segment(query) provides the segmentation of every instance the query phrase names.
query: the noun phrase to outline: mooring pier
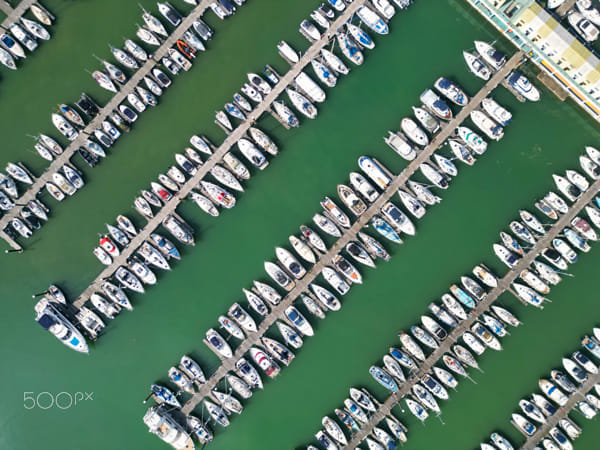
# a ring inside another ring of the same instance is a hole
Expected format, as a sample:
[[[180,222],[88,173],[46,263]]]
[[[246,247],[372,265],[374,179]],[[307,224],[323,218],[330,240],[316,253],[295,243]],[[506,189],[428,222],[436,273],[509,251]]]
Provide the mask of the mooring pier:
[[[232,358],[226,359],[193,397],[188,400],[182,409],[184,414],[189,414],[212,390],[225,375],[234,368],[235,364],[252,346],[257,344],[269,328],[279,319],[283,318],[285,309],[292,304],[299,295],[306,290],[323,269],[348,243],[355,239],[358,232],[366,225],[373,216],[379,213],[382,207],[409,179],[445,140],[453,134],[455,130],[481,102],[504,78],[509,72],[519,65],[523,57],[522,52],[517,52],[510,59],[486,84],[456,116],[453,120],[446,124],[438,134],[435,141],[428,145],[391,183],[388,187],[353,224],[332,246],[307,273],[302,279],[296,281],[296,285],[278,305],[273,307],[270,314],[262,320],[256,332],[249,335],[236,349]]]
[[[470,314],[468,318],[462,322],[450,332],[448,338],[440,344],[439,348],[433,351],[420,366],[418,370],[410,380],[400,386],[399,390],[388,397],[382,405],[370,418],[369,422],[358,431],[344,449],[354,449],[366,437],[370,434],[374,426],[382,420],[403,397],[410,393],[413,385],[418,382],[422,376],[430,372],[433,366],[458,340],[483,313],[487,311],[500,295],[508,290],[510,286],[520,275],[521,271],[528,268],[541,251],[550,246],[553,239],[560,235],[564,228],[570,225],[571,220],[576,217],[585,206],[590,203],[600,190],[600,180],[598,180],[571,205],[568,212],[560,217],[545,235],[540,238],[536,243],[503,278],[498,281],[498,286],[492,289]]]

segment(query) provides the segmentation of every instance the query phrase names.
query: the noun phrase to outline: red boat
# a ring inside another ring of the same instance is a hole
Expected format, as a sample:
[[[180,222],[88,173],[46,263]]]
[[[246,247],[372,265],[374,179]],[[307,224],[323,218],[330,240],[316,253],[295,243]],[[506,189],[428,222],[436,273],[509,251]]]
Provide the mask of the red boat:
[[[104,235],[100,239],[99,243],[102,249],[103,249],[110,255],[114,257],[120,256],[120,252],[118,248],[114,243],[108,236]]]
[[[196,57],[196,53],[188,44],[181,40],[178,40],[176,43],[179,50],[189,59],[193,59]]]

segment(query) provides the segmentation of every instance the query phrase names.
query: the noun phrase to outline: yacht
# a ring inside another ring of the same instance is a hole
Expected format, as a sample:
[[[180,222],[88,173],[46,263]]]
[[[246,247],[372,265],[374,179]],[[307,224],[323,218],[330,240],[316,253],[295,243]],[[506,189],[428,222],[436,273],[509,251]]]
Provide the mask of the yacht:
[[[421,377],[421,381],[422,385],[426,388],[436,397],[443,400],[448,400],[449,396],[447,391],[435,378],[428,374],[426,374]]]
[[[253,86],[250,84],[246,83],[241,87],[241,91],[252,100],[257,103],[258,103],[262,102],[263,98],[262,94]]]
[[[453,116],[452,111],[449,107],[434,91],[430,89],[426,89],[420,96],[421,102],[433,113],[439,118],[447,121],[451,120]]]
[[[101,263],[107,266],[112,264],[113,260],[111,256],[101,247],[96,247],[93,249],[93,253],[98,259]]]
[[[288,124],[289,126],[294,128],[299,127],[299,122],[297,118],[293,113],[283,102],[279,101],[274,101],[272,104],[277,114],[282,120],[284,122]]]
[[[324,432],[320,430],[315,435],[315,437],[321,446],[326,450],[338,450],[338,447],[328,435]]]
[[[465,369],[458,360],[448,354],[444,354],[442,359],[447,368],[453,372],[466,378],[468,375]]]
[[[313,220],[316,225],[323,231],[328,234],[335,237],[341,237],[341,232],[337,226],[329,219],[322,215],[317,213],[313,216]]]
[[[410,330],[412,335],[420,342],[427,347],[432,348],[430,349],[435,349],[439,348],[437,341],[427,332],[417,325],[413,325]]]
[[[370,222],[373,226],[376,231],[383,236],[393,242],[399,244],[404,243],[398,234],[389,223],[382,218],[374,215]]]
[[[398,335],[403,348],[410,354],[418,360],[421,361],[425,361],[425,354],[421,348],[414,340],[411,336],[407,334],[402,331],[399,331]]]
[[[383,190],[387,188],[392,181],[390,177],[386,173],[380,165],[372,159],[365,156],[361,156],[358,161],[358,165],[363,171],[377,186]],[[351,183],[352,181],[352,175],[351,177]]]
[[[115,285],[109,282],[104,282],[101,286],[102,291],[115,303],[119,305],[119,306],[128,310],[132,310],[133,308],[127,296],[123,290]]]
[[[7,49],[11,53],[13,57],[18,59],[26,57],[23,47],[18,43],[9,35],[6,33],[0,33],[0,41]]]
[[[224,358],[229,358],[233,356],[231,348],[218,332],[211,328],[206,333],[206,337],[205,342],[215,351]]]
[[[580,155],[579,159],[580,165],[585,172],[591,179],[596,180],[600,179],[600,166],[584,155]]]
[[[243,192],[244,190],[242,186],[233,174],[228,170],[219,164],[215,164],[210,170],[211,175],[218,181],[225,186],[239,192]],[[185,177],[182,178],[185,180]]]
[[[175,367],[171,367],[168,372],[168,375],[172,382],[183,391],[188,392],[186,393],[194,394],[195,390],[191,381],[185,374]]]
[[[177,27],[182,21],[182,17],[180,13],[172,6],[167,2],[157,2],[158,9],[161,14],[172,26]]]
[[[316,257],[310,246],[304,240],[300,239],[293,235],[289,235],[289,241],[293,248],[300,257],[306,261],[312,264],[316,264]]]
[[[390,131],[388,131],[388,136],[384,138],[385,143],[395,151],[399,155],[407,161],[411,161],[415,159],[417,155],[415,148],[408,142],[398,134]]]
[[[259,374],[257,370],[244,358],[240,358],[236,363],[235,366],[237,374],[245,381],[250,388],[255,389],[263,389],[263,384]]]
[[[485,326],[478,322],[475,322],[471,327],[471,331],[483,342],[490,348],[498,351],[503,350],[499,341]]]
[[[375,201],[379,196],[379,192],[368,182],[364,176],[359,173],[355,172],[351,172],[349,176],[352,185],[361,195],[367,202],[371,203]],[[381,179],[383,183],[386,179]]]
[[[426,213],[426,209],[421,202],[420,199],[418,199],[410,193],[402,189],[399,189],[398,192],[400,198],[403,204],[406,208],[414,217],[419,218],[423,217]],[[415,183],[412,186],[414,187],[421,186]],[[414,182],[409,181],[409,185]],[[431,197],[435,197],[432,194]],[[434,201],[435,204],[435,198]]]
[[[343,446],[347,445],[347,440],[340,427],[336,422],[329,417],[326,416],[322,418],[322,424],[329,436],[330,436],[341,445]]]
[[[482,301],[486,296],[486,292],[481,285],[471,278],[467,276],[461,276],[461,283],[472,296],[478,301]]]
[[[558,387],[562,389],[568,394],[575,392],[577,388],[570,380],[565,374],[557,370],[553,370],[550,372],[552,381],[556,383]]]
[[[90,300],[93,306],[106,317],[110,319],[114,319],[118,315],[120,311],[120,307],[118,304],[108,301],[98,294],[95,293],[91,295]]]
[[[600,210],[592,206],[588,205],[584,208],[588,216],[594,225],[598,228],[600,228]]]
[[[378,12],[380,14],[387,20],[391,19],[395,14],[395,9],[392,5],[388,0],[371,0],[372,4]]]
[[[317,233],[305,225],[300,225],[300,231],[304,237],[313,248],[324,253],[328,250],[324,242]]]
[[[491,70],[474,54],[463,50],[463,56],[468,67],[471,72],[476,76],[486,81],[490,80],[491,74]]]
[[[223,188],[215,184],[205,181],[201,181],[200,184],[203,190],[212,201],[218,205],[228,209],[230,209],[235,205],[236,201],[235,197]]]
[[[554,249],[559,252],[562,257],[569,263],[574,263],[578,260],[578,256],[576,252],[563,240],[559,238],[555,238],[552,242]]]
[[[443,95],[449,100],[459,106],[465,106],[469,101],[469,99],[465,92],[454,82],[445,77],[441,77],[434,83],[434,87]]]
[[[332,287],[339,293],[343,295],[349,291],[350,285],[333,269],[331,267],[325,266],[322,271],[322,274],[325,279],[330,285]]]
[[[143,257],[146,263],[163,270],[171,270],[171,268],[165,257],[156,248],[152,246],[149,242],[145,241],[138,249],[138,254]]]
[[[451,328],[455,328],[458,324],[457,320],[444,308],[434,303],[430,303],[428,306],[429,311],[433,313],[437,319]]]
[[[31,53],[38,47],[37,41],[33,38],[17,23],[14,23],[8,26],[9,30],[15,38],[21,42]]]
[[[263,94],[265,95],[269,94],[272,90],[271,86],[261,77],[254,73],[248,73],[247,76],[249,82],[257,89]]]
[[[296,109],[307,117],[313,119],[317,116],[318,112],[315,106],[305,97],[292,88],[286,88],[286,92],[290,100]]]
[[[311,41],[317,41],[321,38],[321,34],[314,24],[308,20],[303,20],[300,24],[299,31]]]
[[[472,354],[464,347],[460,345],[453,345],[452,349],[457,358],[463,363],[473,368],[480,370],[476,360]],[[480,351],[484,351],[485,348],[471,333],[467,332],[463,334],[463,341],[465,338],[465,334],[472,345],[477,346]]]
[[[83,336],[77,329],[59,310],[55,305],[46,298],[42,298],[35,306],[36,316],[35,320],[45,329],[49,331],[65,345],[72,349],[81,353],[89,353],[88,346]]]
[[[493,248],[496,256],[510,268],[514,267],[518,262],[520,258],[514,255],[512,252],[502,245],[498,244],[493,244]]]
[[[364,55],[357,46],[349,35],[345,32],[338,32],[336,36],[337,36],[337,41],[340,48],[345,57],[356,65],[361,65],[364,61]]]
[[[243,398],[246,399],[250,398],[252,396],[252,392],[250,388],[246,382],[240,378],[236,376],[231,374],[226,374],[226,380],[233,390]]]
[[[294,80],[296,86],[303,92],[307,95],[309,99],[315,102],[321,102],[325,101],[326,97],[325,93],[317,83],[304,72],[300,72]]]
[[[255,362],[263,371],[269,378],[274,378],[280,373],[280,369],[278,365],[262,350],[256,347],[251,347],[249,351],[250,355]]]
[[[229,317],[232,319],[245,330],[248,332],[257,332],[257,327],[256,323],[249,313],[242,308],[238,303],[235,303],[229,308],[228,313]]]
[[[566,176],[569,181],[583,192],[585,192],[589,188],[590,184],[584,176],[573,170],[566,170]]]
[[[568,22],[583,39],[587,42],[593,42],[597,40],[600,33],[599,29],[589,20],[580,13],[574,10],[571,10],[567,17]]]
[[[415,118],[416,118],[426,131],[432,134],[436,133],[440,128],[440,124],[438,120],[433,116],[423,107],[417,107],[413,106],[412,108],[414,113]]]
[[[471,333],[467,331],[462,334],[463,340],[468,347],[474,352],[478,355],[484,354],[486,347],[481,340]]]
[[[356,14],[365,25],[378,34],[388,34],[389,30],[388,26],[382,18],[374,11],[370,8],[363,5],[356,12]]]
[[[514,315],[507,310],[501,307],[496,305],[492,305],[492,309],[495,314],[506,323],[514,327],[518,327],[521,323]]]
[[[558,216],[557,212],[553,209],[549,202],[548,202],[544,199],[535,202],[535,207],[547,217],[552,220],[558,220]]]
[[[559,190],[566,198],[572,202],[574,202],[582,193],[580,189],[565,178],[559,175],[553,174],[553,178],[556,185]]]
[[[162,440],[176,449],[194,449],[195,447],[191,437],[187,433],[183,427],[169,414],[169,409],[161,404],[152,406],[145,414],[143,418],[144,423],[148,427],[150,432],[156,435]]]
[[[409,235],[415,235],[416,231],[414,226],[410,219],[394,204],[391,202],[387,202],[382,206],[381,211],[383,215],[394,227],[400,231]]]
[[[533,289],[528,286],[522,284],[517,282],[513,282],[512,284],[519,297],[520,298],[527,303],[539,308],[543,309],[543,303],[546,299],[540,295]]]
[[[475,266],[472,272],[476,277],[486,285],[491,288],[497,287],[498,283],[498,278],[486,267],[482,264]]]
[[[223,162],[227,167],[231,171],[239,178],[242,180],[246,180],[250,178],[250,173],[246,166],[236,157],[230,152],[227,152],[223,157]],[[190,151],[186,148],[186,152]]]
[[[242,289],[251,308],[255,311],[260,315],[264,317],[268,314],[268,309],[262,298],[258,295],[251,291],[246,289]]]
[[[457,301],[456,298],[451,295],[446,293],[447,294],[443,294],[441,298],[444,305],[448,310],[451,313],[459,320],[466,320],[468,316],[460,302]]]
[[[377,366],[370,366],[369,372],[374,379],[385,388],[392,392],[398,391],[398,386],[397,384],[389,373],[383,369]]]
[[[203,401],[205,407],[207,411],[213,420],[220,425],[224,427],[228,427],[230,423],[225,412],[221,407],[210,401],[205,398]]]
[[[449,139],[448,143],[455,157],[464,163],[471,166],[476,162],[476,160],[469,150],[462,144],[458,141],[453,139]]]
[[[476,153],[480,155],[484,153],[487,149],[487,142],[483,140],[480,136],[469,128],[464,126],[457,127],[458,136],[465,142],[468,147]]]
[[[345,410],[335,409],[335,414],[339,419],[347,428],[351,433],[358,431],[359,427],[357,423],[349,413]]]
[[[251,112],[253,108],[249,101],[242,95],[237,92],[233,94],[233,99],[235,103],[236,104],[245,111],[247,112]]]
[[[359,196],[349,187],[340,183],[337,188],[338,195],[342,201],[352,212],[357,217],[363,214],[367,210],[367,206]]]
[[[292,362],[295,356],[288,348],[274,339],[271,339],[263,336],[261,340],[268,352],[275,358],[279,361],[287,366]]]
[[[358,236],[360,240],[365,245],[365,249],[374,257],[382,258],[385,262],[390,260],[390,255],[381,244],[381,243],[374,238],[362,232],[358,232]]]
[[[351,36],[361,47],[369,49],[373,49],[375,46],[375,44],[369,35],[363,30],[357,26],[347,22],[346,24],[346,28],[348,32]]]
[[[162,224],[176,239],[182,243],[189,245],[195,245],[194,239],[191,227],[176,217],[172,215],[168,215],[162,222]]]
[[[503,126],[505,126],[509,123],[512,118],[512,114],[507,110],[497,103],[494,99],[488,97],[482,100],[481,105],[486,113],[492,117],[496,121]]]
[[[406,382],[406,378],[399,363],[392,356],[388,355],[384,355],[383,358],[384,366],[388,373],[401,383]],[[351,394],[352,396],[352,391]]]
[[[511,423],[517,428],[525,434],[525,435],[530,436],[535,433],[537,429],[534,425],[521,415],[513,412],[512,416]]]
[[[30,6],[30,10],[37,19],[45,25],[51,25],[55,18],[52,14],[40,5],[35,3]]]
[[[277,45],[278,50],[280,54],[288,61],[293,64],[297,63],[299,60],[299,56],[297,52],[285,41],[280,41]]]
[[[491,139],[498,141],[504,136],[502,126],[499,125],[487,116],[486,114],[479,110],[473,110],[470,114],[470,118],[481,131],[482,131]]]
[[[321,55],[328,66],[332,68],[336,72],[343,75],[348,74],[350,70],[343,62],[343,61],[330,51],[322,47],[321,51]]]
[[[474,41],[475,47],[478,53],[479,53],[486,63],[490,65],[493,69],[498,70],[506,63],[506,56],[491,45],[485,42],[481,41]]]
[[[336,76],[331,69],[317,59],[311,60],[311,65],[318,78],[326,85],[329,87],[335,87],[337,80]]]
[[[526,269],[520,273],[520,278],[524,281],[531,287],[537,291],[542,294],[548,294],[550,291],[550,287],[534,273]]]
[[[362,277],[357,269],[347,260],[342,256],[337,254],[332,261],[333,266],[344,275],[346,279],[350,281],[351,283],[362,284]]]
[[[332,311],[336,311],[341,308],[341,304],[337,298],[331,292],[324,288],[311,282],[310,287],[311,289],[321,304],[322,304],[328,309]]]
[[[249,130],[250,135],[255,142],[264,150],[270,154],[274,156],[278,154],[278,148],[276,144],[261,130],[255,127],[250,127]]]
[[[430,392],[423,387],[422,385],[417,383],[412,386],[412,391],[416,398],[427,408],[431,410],[438,415],[442,413],[437,402]]]
[[[418,419],[422,422],[423,422],[427,419],[428,415],[428,414],[425,409],[421,406],[421,404],[409,398],[405,398],[405,401],[408,408],[411,413]]]
[[[523,221],[530,229],[539,233],[542,235],[545,234],[546,230],[540,221],[533,215],[526,210],[520,210],[519,212],[520,216]]]
[[[123,286],[132,290],[140,293],[144,293],[145,291],[143,286],[139,279],[134,275],[127,269],[121,266],[115,271],[115,277]]]
[[[344,228],[350,228],[351,224],[350,220],[346,214],[337,206],[333,200],[326,196],[321,200],[320,204],[324,209],[327,216],[332,218],[338,225]]]
[[[524,414],[528,416],[531,419],[537,422],[542,424],[546,422],[546,418],[540,409],[533,403],[527,400],[523,399],[519,401],[519,405]]]
[[[476,303],[471,296],[470,296],[463,290],[455,284],[452,284],[449,288],[451,292],[461,303],[470,308],[473,309],[476,307]]]
[[[275,250],[276,255],[280,263],[294,278],[299,279],[303,277],[306,274],[306,270],[294,256],[287,250],[281,247],[276,247]]]
[[[303,344],[302,338],[300,336],[293,328],[280,321],[277,321],[277,326],[281,334],[285,340],[287,344],[296,349],[300,348]]]
[[[151,236],[152,239],[160,251],[168,258],[174,258],[178,260],[181,259],[180,254],[175,246],[168,239],[157,233],[152,233]]]
[[[540,98],[540,94],[536,87],[534,87],[528,79],[524,75],[517,71],[513,71],[508,75],[506,79],[509,85],[525,98],[530,101],[538,101]]]
[[[545,379],[539,379],[539,386],[542,391],[548,398],[552,400],[560,406],[564,406],[568,401],[568,397],[559,389],[551,382]]]
[[[293,306],[289,306],[289,307],[285,309],[285,315],[290,322],[305,336],[313,336],[314,332],[312,327],[302,314]]]
[[[510,221],[509,227],[514,234],[520,239],[525,242],[533,246],[537,242],[536,239],[529,229],[524,226],[521,222],[517,221]]]
[[[580,365],[589,373],[594,374],[598,374],[598,366],[595,364],[580,351],[577,351],[572,354],[572,359]]]
[[[349,413],[353,416],[352,417],[362,424],[368,423],[368,418],[365,412],[357,403],[350,399],[344,399],[344,405]]]
[[[226,130],[232,131],[233,129],[231,122],[225,113],[221,110],[217,111],[216,110],[215,121],[216,123],[223,126]]]
[[[132,273],[145,284],[152,285],[157,283],[157,279],[154,273],[144,264],[138,260],[134,259],[129,263],[129,267]]]
[[[572,229],[565,227],[563,232],[569,243],[579,250],[583,252],[589,252],[591,248],[585,239],[581,238],[579,234]]]

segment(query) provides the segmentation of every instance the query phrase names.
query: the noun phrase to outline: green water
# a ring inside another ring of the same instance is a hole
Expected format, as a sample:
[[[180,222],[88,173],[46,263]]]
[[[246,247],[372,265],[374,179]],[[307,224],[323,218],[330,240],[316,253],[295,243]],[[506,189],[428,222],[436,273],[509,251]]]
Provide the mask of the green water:
[[[262,262],[317,211],[321,196],[332,195],[362,154],[374,156],[397,172],[406,165],[381,141],[388,129],[395,129],[425,88],[441,75],[453,77],[472,95],[480,85],[465,69],[460,50],[472,47],[472,40],[497,38],[462,1],[420,1],[391,23],[391,35],[376,40],[377,48],[367,54],[364,67],[356,68],[331,91],[316,121],[303,120],[300,130],[285,131],[269,116],[259,125],[276,139],[283,151],[263,173],[253,175],[235,209],[213,220],[188,203],[179,211],[196,229],[197,247],[183,249],[184,259],[143,296],[134,296],[135,312],[122,314],[92,348],[88,357],[69,351],[34,323],[31,296],[54,281],[72,298],[78,295],[102,268],[90,252],[105,224],[120,213],[132,214],[133,196],[173,162],[173,153],[182,149],[192,133],[204,133],[218,143],[225,135],[212,123],[215,111],[238,89],[248,71],[258,72],[266,62],[284,73],[286,66],[276,53],[275,44],[283,38],[300,50],[309,46],[296,30],[300,21],[320,2],[250,0],[225,22],[209,17],[217,33],[191,72],[179,76],[154,110],[144,113],[131,134],[125,136],[93,171],[76,159],[90,185],[61,205],[48,198],[53,218],[26,243],[27,252],[1,256],[0,293],[5,306],[0,334],[1,380],[0,449],[167,449],[141,422],[149,383],[166,380],[166,371],[184,353],[191,353],[209,374],[218,366],[218,360],[201,342],[204,333],[254,279],[265,279]],[[400,247],[388,245],[393,261],[365,271],[365,283],[344,297],[342,310],[317,323],[315,318],[316,336],[305,343],[294,363],[245,404],[247,410],[226,430],[217,430],[214,449],[287,449],[306,444],[320,427],[320,418],[340,406],[350,386],[367,386],[382,399],[385,395],[366,372],[397,340],[394,333],[416,323],[430,301],[438,299],[448,286],[481,261],[503,273],[490,248],[498,233],[516,213],[552,188],[551,173],[576,166],[584,145],[598,141],[598,127],[570,103],[560,103],[544,90],[541,103],[521,105],[502,88],[493,95],[515,114],[502,142],[493,144],[473,168],[459,167],[460,172],[442,201],[418,225],[418,234]],[[484,355],[479,361],[486,374],[473,374],[478,383],[463,382],[443,407],[445,426],[431,418],[425,428],[405,415],[400,416],[409,428],[409,449],[471,449],[496,428],[521,441],[507,421],[521,397],[537,389],[537,379],[558,364],[563,353],[574,351],[581,336],[597,323],[595,281],[600,252],[583,255],[571,272],[576,275],[551,292],[552,303],[542,311],[522,307],[509,297],[500,300],[526,323],[503,340],[504,352]],[[51,31],[54,37],[14,73],[1,72],[0,85],[3,161],[22,160],[38,174],[46,163],[32,153],[32,140],[24,135],[52,131],[49,116],[57,103],[75,101],[83,89],[103,103],[109,98],[84,72],[99,67],[91,54],[108,57],[107,41],[116,44],[125,36],[132,37],[141,18],[137,2],[48,0],[44,4],[59,17]],[[93,392],[93,398],[69,409],[24,409],[23,393]],[[600,429],[577,417],[584,430],[577,449],[596,449]],[[140,2],[149,10],[156,10],[152,1]]]

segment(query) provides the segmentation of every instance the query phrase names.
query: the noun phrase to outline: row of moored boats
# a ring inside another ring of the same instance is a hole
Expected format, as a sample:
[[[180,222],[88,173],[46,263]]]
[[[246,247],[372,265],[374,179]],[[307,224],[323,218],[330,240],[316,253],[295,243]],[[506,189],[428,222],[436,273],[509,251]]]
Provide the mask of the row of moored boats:
[[[44,25],[49,26],[54,22],[55,18],[52,14],[39,3],[33,3],[25,12],[29,11],[37,20],[30,19],[23,16],[19,17],[19,20],[12,23],[0,33],[0,63],[6,67],[13,70],[17,69],[17,61],[26,58],[28,53],[34,52],[39,46],[38,40],[47,41],[52,37]]]
[[[535,433],[557,414],[562,414],[567,403],[572,396],[577,395],[579,400],[574,403],[572,410],[568,410],[566,415],[548,430],[548,434],[541,439],[533,449],[538,450],[573,450],[572,442],[580,436],[582,430],[568,415],[571,411],[575,410],[588,420],[594,419],[600,409],[600,384],[594,384],[592,388],[595,392],[582,390],[582,385],[587,382],[590,377],[596,377],[598,373],[598,365],[595,360],[600,360],[600,328],[593,328],[593,334],[584,336],[581,341],[584,351],[576,351],[567,357],[562,358],[562,367],[551,371],[548,377],[539,379],[538,383],[542,394],[534,393],[528,398],[522,398],[519,402],[519,412],[512,414],[510,423],[527,437],[531,436]],[[514,448],[510,441],[497,433],[493,433],[490,443],[481,443],[481,450],[513,450]],[[587,355],[588,351],[592,358]]]

